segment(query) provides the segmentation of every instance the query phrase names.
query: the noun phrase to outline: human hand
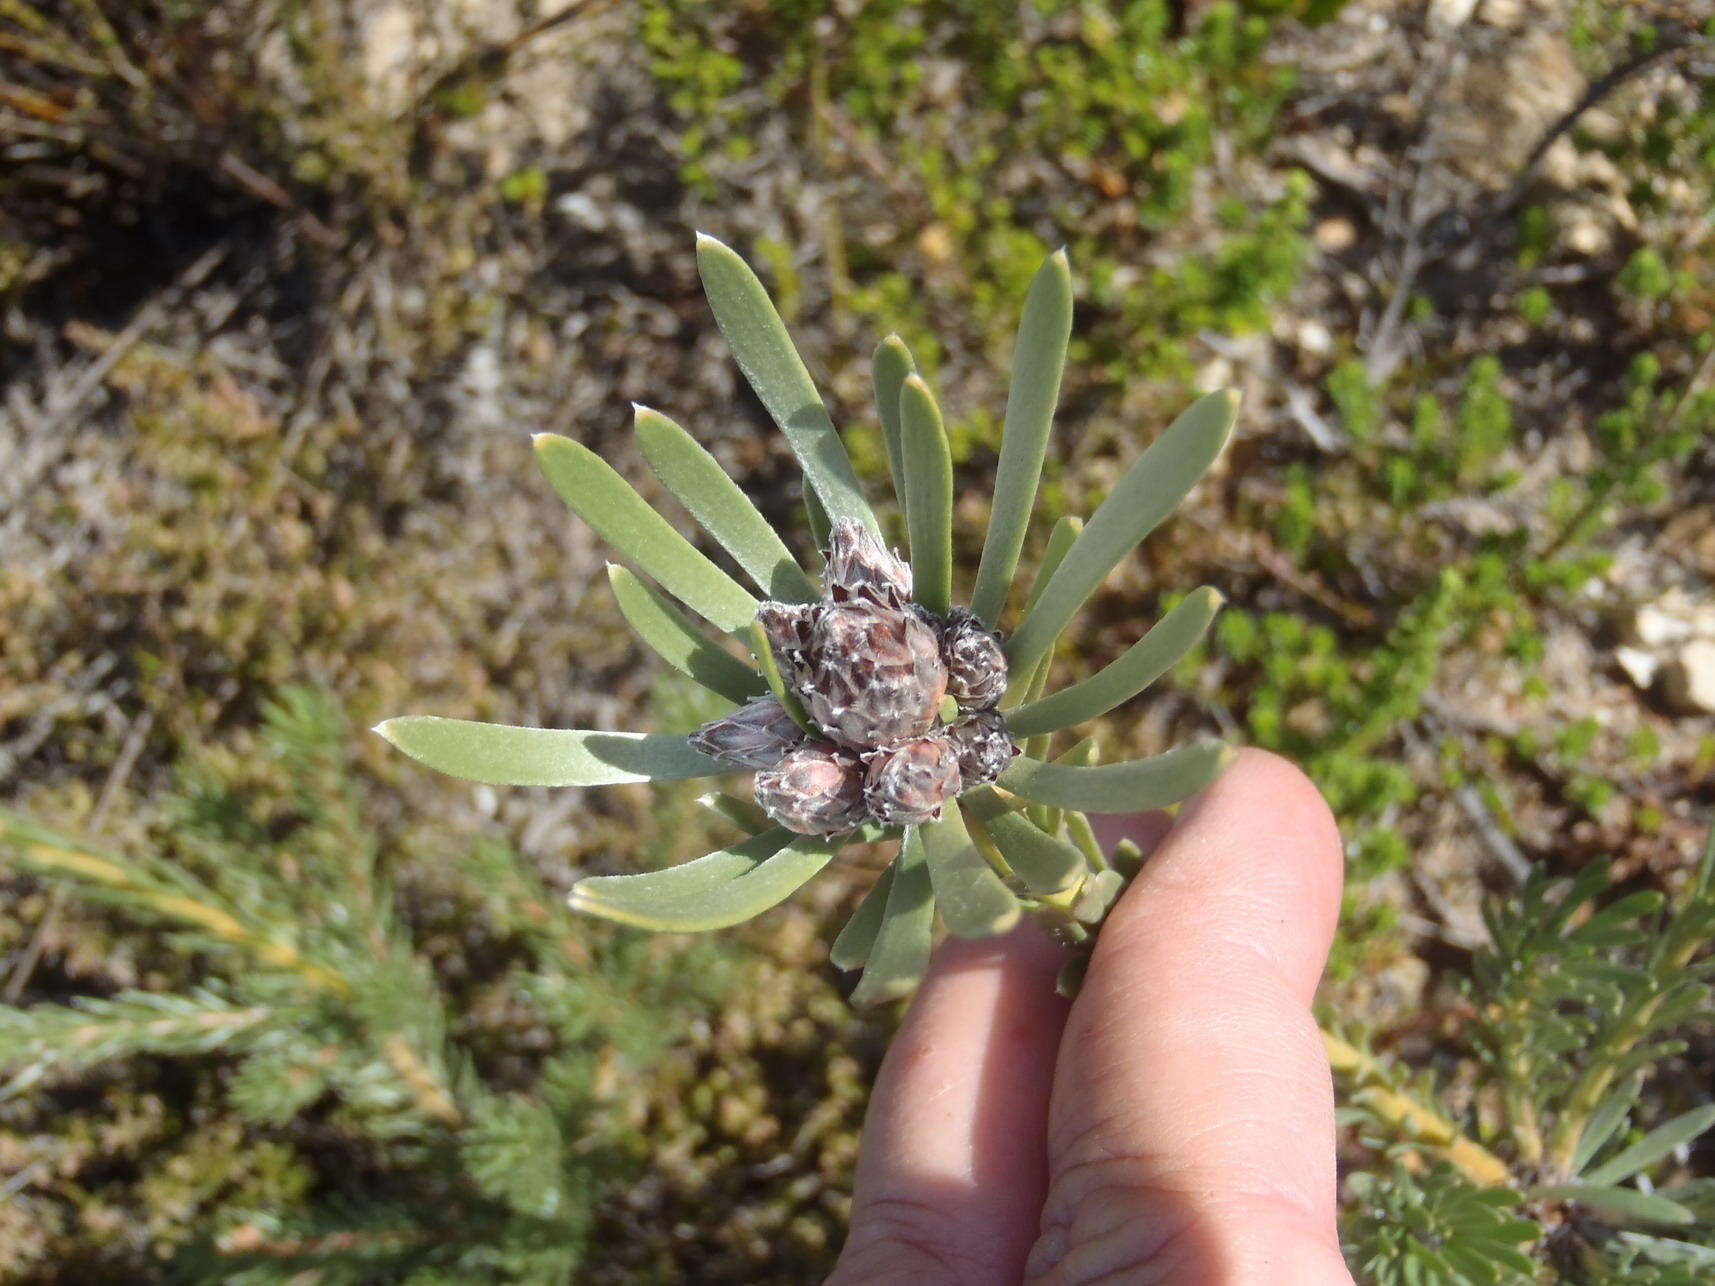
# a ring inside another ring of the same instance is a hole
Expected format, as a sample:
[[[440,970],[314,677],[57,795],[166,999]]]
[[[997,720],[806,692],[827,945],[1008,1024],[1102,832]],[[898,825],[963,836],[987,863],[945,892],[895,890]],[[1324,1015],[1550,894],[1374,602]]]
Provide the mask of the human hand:
[[[1000,939],[943,944],[881,1067],[863,1134],[850,1236],[828,1286],[1005,1286],[1351,1286],[1335,1234],[1335,1162],[1330,1074],[1309,1005],[1329,948],[1339,905],[1342,851],[1332,818],[1317,791],[1295,767],[1265,752],[1247,751],[1172,822],[1160,812],[1109,819],[1104,841],[1130,836],[1152,857],[1104,923],[1080,995],[1069,1005],[1053,992],[1062,953],[1030,925]]]

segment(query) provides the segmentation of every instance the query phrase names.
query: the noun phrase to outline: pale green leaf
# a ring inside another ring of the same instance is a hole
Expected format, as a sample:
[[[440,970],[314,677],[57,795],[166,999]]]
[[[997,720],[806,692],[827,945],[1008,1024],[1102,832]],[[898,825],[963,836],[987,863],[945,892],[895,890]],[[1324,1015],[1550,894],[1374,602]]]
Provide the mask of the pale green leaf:
[[[1076,883],[1085,866],[1083,858],[1076,848],[1038,828],[1021,813],[1011,808],[992,788],[982,787],[961,797],[960,804],[988,834],[1007,863],[1029,889],[1036,894],[1052,894],[1065,891]]]
[[[717,321],[744,375],[786,438],[829,517],[855,519],[871,531],[880,532],[873,514],[864,497],[853,467],[811,377],[760,280],[738,254],[714,238],[699,233],[697,240],[697,259],[703,286]]]
[[[941,415],[931,390],[921,378],[913,374],[904,381],[900,400],[901,446],[905,474],[904,499],[915,600],[933,613],[946,614],[951,602],[952,550],[951,521],[953,497],[951,457]]]
[[[551,729],[502,725],[433,716],[403,716],[378,724],[374,730],[411,757],[431,768],[469,780],[498,785],[543,786],[590,786],[708,776],[735,771],[732,765],[694,751],[685,736]]]
[[[1618,1183],[1658,1161],[1676,1148],[1692,1141],[1715,1125],[1715,1105],[1705,1105],[1674,1118],[1648,1132],[1641,1138],[1583,1176],[1583,1181],[1592,1185],[1603,1186]]]
[[[1023,738],[1056,731],[1097,717],[1130,699],[1179,662],[1202,637],[1224,600],[1213,588],[1203,587],[1192,592],[1120,657],[1090,678],[1044,698],[1030,702],[1006,714],[1007,727],[1015,738]]]
[[[752,653],[765,684],[798,726],[814,736],[821,736],[820,732],[809,719],[797,694],[785,680],[761,622],[754,622],[750,628],[749,637]]]
[[[1577,1183],[1540,1186],[1530,1189],[1527,1195],[1531,1200],[1576,1202],[1609,1222],[1669,1225],[1685,1225],[1695,1222],[1695,1214],[1683,1205],[1659,1194],[1646,1193],[1634,1188]]]
[[[1091,767],[1049,763],[1022,756],[1014,760],[998,779],[998,784],[1029,801],[1050,806],[1099,813],[1123,813],[1163,807],[1180,801],[1211,783],[1232,759],[1234,751],[1217,741],[1187,745],[1150,758]]]
[[[1072,908],[1073,917],[1084,923],[1094,925],[1099,923],[1106,914],[1124,887],[1125,881],[1118,871],[1108,868],[1096,872],[1085,882]]]
[[[1068,515],[1058,519],[1050,531],[1042,558],[1033,578],[1031,588],[1027,596],[1024,608],[1026,614],[1033,609],[1069,550],[1085,526],[1080,516]]]
[[[868,960],[875,941],[885,917],[888,898],[893,880],[893,869],[891,865],[881,872],[833,943],[830,952],[830,961],[840,970],[850,970],[863,967]]]
[[[567,901],[573,910],[643,929],[672,932],[699,932],[739,924],[779,904],[825,866],[839,846],[829,838],[797,835],[779,827],[689,862],[663,870],[632,875],[585,878],[574,885]]]
[[[1074,516],[1065,516],[1058,520],[1051,531],[1023,609],[1024,616],[1033,608],[1067,552],[1083,529],[1082,520]],[[1053,648],[1048,648],[1030,673],[1013,671],[1001,706],[1005,709],[1028,703],[1041,697],[1046,687],[1054,661]],[[1039,757],[1047,752],[1047,738],[1043,737],[1036,744],[1023,747],[1026,753]]]
[[[996,625],[1004,611],[1035,501],[1043,461],[1058,398],[1072,322],[1073,303],[1071,275],[1064,248],[1049,256],[1038,270],[1028,292],[1016,341],[990,520],[971,601],[971,610],[989,625]]]
[[[753,798],[747,798],[720,791],[711,791],[697,797],[697,803],[749,835],[757,835],[773,827],[774,823]]]
[[[539,464],[560,498],[606,541],[675,597],[725,632],[741,629],[756,617],[757,600],[695,548],[644,501],[613,468],[582,444],[554,434],[537,434],[534,441]]]
[[[872,380],[885,448],[896,494],[903,504],[905,481],[899,410],[901,390],[907,377],[916,372],[915,362],[903,340],[896,333],[886,337],[875,349],[872,359]]]
[[[1098,763],[1100,748],[1095,736],[1087,735],[1080,738],[1055,757],[1055,763],[1067,766],[1092,766]]]
[[[892,866],[893,877],[887,898],[883,920],[870,949],[862,977],[851,995],[852,1004],[865,1007],[903,996],[915,988],[927,968],[932,942],[935,897],[926,865],[921,838],[916,829],[906,831],[900,853]]]
[[[1060,563],[1082,529],[1082,521],[1069,515],[1060,519],[1052,529],[1041,561],[1026,600],[1024,613],[1028,614]],[[1007,691],[1001,702],[1003,712],[1041,698],[1048,682],[1054,661],[1054,649],[1048,648],[1030,672],[1014,671],[1010,675]],[[1047,734],[1025,741],[1021,748],[1025,754],[1038,758],[1046,757],[1052,740]]]
[[[936,904],[949,930],[958,937],[979,938],[1005,932],[1018,920],[1020,909],[1017,901],[971,839],[958,805],[945,807],[941,818],[916,828],[920,834],[934,890]]]
[[[1054,757],[1053,762],[1064,767],[1084,767],[1097,765],[1100,757],[1098,744],[1094,735],[1085,735]],[[1064,810],[1038,804],[1029,809],[1029,815],[1038,827],[1051,834],[1058,834],[1061,828]],[[1051,735],[1045,734],[1028,740],[1022,748],[1025,757],[1041,760],[1047,755],[1052,739]],[[1090,841],[1077,829],[1070,831],[1073,839],[1083,850],[1088,858],[1099,867],[1102,863],[1099,848],[1092,848]]]
[[[813,489],[805,486],[803,497],[807,525],[819,550],[827,550],[830,546],[832,523]]]
[[[1216,458],[1230,433],[1237,404],[1236,394],[1225,390],[1199,399],[1142,453],[1097,510],[1065,556],[1045,590],[1007,643],[1008,656],[1015,673],[1027,673],[1050,648],[1067,624],[1116,565],[1171,512]]]
[[[609,580],[620,610],[638,637],[675,668],[709,690],[738,704],[767,690],[765,682],[759,674],[696,630],[688,618],[659,590],[619,564],[607,564]]]
[[[778,534],[710,454],[674,421],[648,407],[634,407],[636,431],[641,451],[657,476],[719,545],[726,550],[769,599],[788,602],[813,602],[819,598],[819,589],[802,570]]]

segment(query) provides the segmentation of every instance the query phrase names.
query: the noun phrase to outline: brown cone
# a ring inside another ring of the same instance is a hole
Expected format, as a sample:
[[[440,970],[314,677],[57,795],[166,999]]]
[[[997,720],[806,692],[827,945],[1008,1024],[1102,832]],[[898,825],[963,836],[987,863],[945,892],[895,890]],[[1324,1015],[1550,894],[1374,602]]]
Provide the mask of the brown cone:
[[[956,750],[965,790],[994,781],[1019,752],[1008,733],[1000,712],[991,709],[978,711],[946,730]]]
[[[690,736],[691,744],[699,752],[749,768],[766,768],[777,764],[787,753],[805,743],[807,736],[773,695],[762,695],[752,699],[735,711],[707,723]]]
[[[963,609],[955,609],[941,628],[941,643],[944,663],[948,674],[948,690],[965,708],[988,708],[997,703],[1007,690],[1008,666],[998,635],[987,629],[975,615]]]
[[[908,740],[875,753],[870,759],[863,790],[871,813],[880,824],[891,826],[917,825],[940,818],[944,805],[960,793],[962,784],[957,751],[945,734],[938,732]]]
[[[758,606],[758,619],[783,677],[795,690],[801,688],[809,679],[808,655],[811,648],[814,624],[822,609],[821,604],[788,604],[766,600]]]
[[[837,834],[856,828],[867,820],[868,810],[864,800],[862,767],[856,758],[824,743],[812,743],[787,754],[777,765],[757,772],[754,785],[756,799],[763,809],[781,825],[800,834],[820,835]]]
[[[814,622],[807,678],[800,690],[810,719],[834,740],[864,751],[927,732],[935,721],[948,681],[934,630],[913,611],[882,607],[865,600],[826,605]]]
[[[825,598],[830,603],[866,601],[882,606],[901,608],[910,601],[913,584],[911,568],[856,520],[839,519],[831,532],[824,573]]]

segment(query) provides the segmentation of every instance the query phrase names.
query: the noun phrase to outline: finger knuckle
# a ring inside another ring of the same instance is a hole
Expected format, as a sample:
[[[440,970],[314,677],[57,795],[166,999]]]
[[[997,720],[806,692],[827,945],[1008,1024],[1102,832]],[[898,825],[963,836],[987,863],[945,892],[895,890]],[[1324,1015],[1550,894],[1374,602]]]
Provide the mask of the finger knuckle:
[[[998,1279],[992,1275],[992,1267],[959,1254],[947,1240],[952,1221],[931,1203],[904,1196],[889,1196],[868,1200],[853,1222],[851,1233],[827,1286],[881,1286],[885,1283],[912,1283],[924,1286],[990,1286]]]

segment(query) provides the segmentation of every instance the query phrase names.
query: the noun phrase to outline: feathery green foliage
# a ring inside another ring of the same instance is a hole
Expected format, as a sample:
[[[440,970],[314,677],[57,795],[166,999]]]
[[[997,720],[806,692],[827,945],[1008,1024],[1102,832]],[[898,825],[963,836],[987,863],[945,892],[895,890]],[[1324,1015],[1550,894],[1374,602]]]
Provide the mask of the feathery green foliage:
[[[101,852],[11,812],[0,812],[0,867],[65,880],[72,891],[164,931],[180,953],[202,959],[198,985],[177,993],[146,991],[0,1009],[4,1095],[39,1092],[117,1060],[166,1059],[218,1069],[230,1105],[248,1121],[311,1152],[333,1148],[387,1153],[393,1160],[360,1201],[307,1191],[272,1209],[223,1208],[213,1222],[171,1248],[181,1279],[209,1283],[298,1281],[311,1270],[337,1281],[567,1282],[581,1261],[596,1199],[633,1164],[597,1069],[617,1062],[641,1072],[661,1049],[667,1019],[712,997],[722,973],[706,950],[695,979],[623,941],[605,942],[559,904],[518,856],[484,844],[450,865],[441,883],[470,905],[471,925],[510,943],[503,989],[545,1041],[527,1083],[514,1067],[490,1085],[477,1050],[457,1035],[461,1000],[434,976],[427,953],[398,914],[381,839],[370,827],[348,761],[351,733],[323,696],[290,690],[269,708],[265,733],[244,764],[274,763],[289,784],[287,798],[262,805],[216,766],[191,770],[160,810],[161,851]]]
[[[1689,1032],[1707,1032],[1715,942],[1715,835],[1713,830],[1702,859],[1672,900],[1648,890],[1610,898],[1606,868],[1596,863],[1568,881],[1534,871],[1519,891],[1485,907],[1491,943],[1475,953],[1468,983],[1473,1046],[1484,1075],[1479,1091],[1500,1105],[1499,1119],[1465,1121],[1437,1106],[1443,1092],[1430,1075],[1412,1076],[1339,1037],[1329,1038],[1336,1069],[1352,1089],[1350,1115],[1377,1151],[1404,1160],[1434,1155],[1435,1166],[1358,1173],[1350,1180],[1355,1213],[1345,1226],[1352,1260],[1378,1282],[1483,1286],[1540,1281],[1543,1262],[1577,1265],[1569,1280],[1637,1284],[1671,1281],[1677,1268],[1706,1264],[1715,1243],[1715,1211],[1706,1180],[1675,1181],[1685,1152],[1715,1124],[1709,1088],[1674,1076]],[[1653,1079],[1663,1119],[1641,1119],[1639,1089]]]

